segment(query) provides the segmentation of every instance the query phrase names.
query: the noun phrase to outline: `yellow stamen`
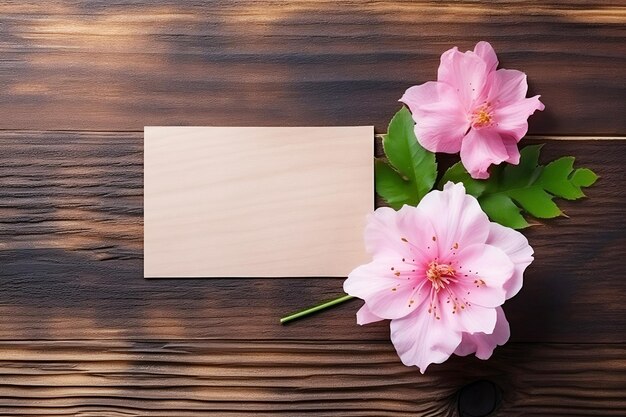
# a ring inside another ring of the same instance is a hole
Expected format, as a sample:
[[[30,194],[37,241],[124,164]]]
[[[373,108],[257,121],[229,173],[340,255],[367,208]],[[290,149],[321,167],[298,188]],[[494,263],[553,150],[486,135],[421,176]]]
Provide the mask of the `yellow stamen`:
[[[433,287],[437,292],[441,289],[445,288],[446,285],[452,282],[456,282],[456,278],[455,276],[456,272],[452,266],[448,264],[440,264],[433,260],[429,265],[429,269],[427,270],[426,275],[427,279],[431,282]]]
[[[473,111],[471,120],[473,128],[477,128],[478,129],[491,126],[494,122],[493,117],[493,110],[490,103],[485,103],[477,108]]]

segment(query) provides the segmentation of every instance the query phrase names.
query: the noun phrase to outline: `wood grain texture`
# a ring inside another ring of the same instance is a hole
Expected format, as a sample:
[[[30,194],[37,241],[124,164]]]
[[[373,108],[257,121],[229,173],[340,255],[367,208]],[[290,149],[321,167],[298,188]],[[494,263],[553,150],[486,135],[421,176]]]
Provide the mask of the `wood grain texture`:
[[[0,394],[0,416],[182,416],[456,416],[456,392],[463,384],[486,378],[503,388],[503,403],[496,416],[626,416],[626,288],[622,258],[626,242],[624,141],[593,140],[623,138],[625,131],[626,8],[620,1],[516,1],[489,2],[277,0],[155,1],[52,0],[47,2],[9,0],[0,2]],[[278,126],[373,125],[381,133],[398,107],[397,99],[408,86],[434,79],[440,53],[454,45],[469,50],[477,40],[489,40],[497,50],[503,67],[527,71],[531,94],[540,94],[548,109],[531,118],[531,134],[559,136],[543,148],[546,160],[570,153],[602,175],[599,183],[587,192],[591,199],[561,204],[570,216],[526,231],[538,257],[527,273],[524,289],[504,306],[512,326],[512,343],[499,349],[488,362],[456,357],[423,375],[401,365],[390,344],[388,327],[383,322],[358,328],[353,317],[360,303],[355,301],[290,326],[278,326],[280,315],[339,294],[342,279],[142,280],[143,223],[142,132],[144,125],[249,125]]]
[[[142,133],[60,132],[0,132],[0,260],[3,282],[0,294],[0,339],[71,339],[104,338],[137,340],[202,338],[265,339],[327,339],[329,335],[338,340],[388,340],[388,327],[382,323],[358,328],[353,317],[360,302],[351,302],[321,316],[283,327],[277,325],[280,316],[341,293],[342,279],[282,279],[278,282],[249,279],[177,280],[145,281],[142,277]],[[626,308],[622,300],[626,289],[621,258],[626,242],[626,220],[623,215],[625,180],[623,161],[626,156],[626,141],[549,141],[544,148],[545,161],[566,154],[578,155],[578,163],[596,170],[602,178],[588,191],[589,199],[561,203],[569,218],[555,219],[525,232],[538,256],[527,272],[523,291],[505,306],[516,342],[626,342]]]
[[[511,344],[502,348],[488,361],[455,357],[440,366],[434,366],[424,375],[401,365],[390,343],[363,342],[249,341],[245,343],[218,340],[165,342],[66,341],[62,342],[26,341],[0,343],[0,411],[3,416],[31,415],[78,416],[261,416],[353,416],[402,417],[412,415],[439,417],[456,415],[455,398],[458,388],[477,379],[490,379],[502,389],[503,403],[493,416],[570,416],[591,415],[622,416],[626,405],[623,388],[626,377],[626,345],[581,345]]]
[[[2,129],[51,129],[140,130],[145,125],[375,125],[378,132],[383,132],[406,87],[434,79],[440,54],[455,45],[468,50],[479,40],[491,40],[504,67],[527,71],[532,94],[541,94],[547,110],[532,117],[531,134],[620,135],[626,132],[625,84],[626,52],[626,10],[621,2],[595,1],[503,1],[496,8],[488,2],[388,1],[273,1],[229,0],[204,2],[154,1],[86,1],[69,0],[44,2],[4,1],[0,6],[0,81],[3,91],[0,105]]]

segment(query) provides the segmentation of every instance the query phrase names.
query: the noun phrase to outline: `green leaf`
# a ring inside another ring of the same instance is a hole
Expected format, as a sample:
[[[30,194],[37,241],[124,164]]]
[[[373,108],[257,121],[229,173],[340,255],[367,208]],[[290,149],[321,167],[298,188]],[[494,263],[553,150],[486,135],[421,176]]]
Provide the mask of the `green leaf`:
[[[543,170],[537,182],[542,185],[544,189],[556,196],[570,200],[574,200],[585,196],[581,189],[581,187],[568,180],[573,170],[574,157],[562,157],[548,164]]]
[[[538,161],[541,145],[530,145],[520,151],[520,162],[517,166],[509,165],[500,165],[492,168],[490,178],[486,180],[473,180],[461,164],[456,164],[445,173],[440,185],[448,180],[465,184],[468,193],[477,196],[482,208],[492,220],[509,227],[522,228],[530,225],[521,214],[526,213],[537,218],[553,218],[564,214],[553,200],[556,197],[574,200],[585,196],[580,188],[592,185],[599,178],[591,170],[584,168],[574,170],[574,157],[563,157],[551,162],[545,166],[539,165]]]
[[[528,223],[520,213],[521,209],[515,205],[511,198],[503,194],[492,194],[479,198],[478,200],[482,208],[492,221],[496,222],[504,226],[516,229],[526,228],[530,225]]]
[[[383,139],[383,148],[388,162],[379,161],[375,164],[376,182],[376,191],[392,207],[399,208],[404,204],[415,205],[433,188],[437,175],[437,166],[434,154],[424,149],[417,141],[414,131],[414,122],[410,113],[404,106],[392,119],[388,128],[388,132]]]
[[[524,210],[533,216],[539,218],[553,218],[562,214],[561,210],[558,207],[552,200],[553,197],[541,188],[542,187],[538,185],[529,187],[513,189],[507,191],[506,194],[514,199],[517,203],[521,205]]]
[[[588,187],[592,185],[596,182],[599,177],[592,171],[586,168],[580,168],[575,171],[571,178],[572,183],[580,187]]]
[[[397,209],[401,208],[403,204],[415,205],[419,202],[411,184],[405,180],[392,168],[384,161],[377,159],[375,162],[375,183],[376,191],[392,208]]]
[[[483,181],[473,179],[463,166],[461,162],[458,162],[451,166],[444,174],[439,183],[439,188],[442,189],[445,184],[450,181],[454,183],[463,183],[468,194],[478,197],[483,193],[486,187],[486,183]]]

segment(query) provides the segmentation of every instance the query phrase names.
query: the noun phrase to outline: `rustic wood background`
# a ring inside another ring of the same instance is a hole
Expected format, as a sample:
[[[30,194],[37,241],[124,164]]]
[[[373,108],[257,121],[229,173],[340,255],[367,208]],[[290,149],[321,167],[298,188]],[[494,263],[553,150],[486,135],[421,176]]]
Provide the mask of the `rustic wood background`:
[[[502,388],[502,403],[495,416],[591,415],[626,416],[626,314],[624,176],[625,142],[626,9],[620,1],[502,1],[496,6],[490,2],[384,1],[196,1],[43,1],[0,1],[0,415],[111,416],[223,416],[272,415],[359,416],[457,415],[457,391],[467,383],[486,378]],[[439,54],[455,44],[466,50],[483,38],[493,43],[504,67],[527,71],[533,93],[541,93],[547,111],[532,117],[531,140],[547,141],[545,159],[569,153],[602,176],[586,200],[563,204],[569,216],[526,231],[537,254],[520,294],[504,306],[512,325],[512,341],[487,361],[457,357],[422,374],[400,363],[388,338],[388,326],[382,322],[361,328],[355,324],[356,301],[296,324],[280,327],[278,317],[295,309],[338,295],[342,279],[291,279],[143,280],[142,275],[142,130],[144,125],[339,125],[374,124],[379,133],[399,106],[397,100],[408,86],[435,78]]]

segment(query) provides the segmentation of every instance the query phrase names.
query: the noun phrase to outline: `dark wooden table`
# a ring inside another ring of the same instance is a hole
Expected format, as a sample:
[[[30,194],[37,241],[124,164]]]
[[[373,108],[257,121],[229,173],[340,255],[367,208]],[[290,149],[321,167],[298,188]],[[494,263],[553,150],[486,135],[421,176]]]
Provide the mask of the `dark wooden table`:
[[[0,415],[109,416],[228,416],[267,415],[364,416],[457,415],[457,390],[479,379],[494,382],[503,392],[497,416],[594,415],[626,416],[626,306],[625,141],[626,10],[623,2],[595,1],[416,2],[354,1],[90,1],[0,1]],[[488,361],[456,357],[441,365],[433,365],[425,375],[401,364],[389,340],[387,323],[357,327],[354,315],[360,304],[356,301],[290,326],[278,325],[280,315],[341,293],[342,279],[264,279],[146,280],[142,278],[142,133],[143,125],[374,125],[380,134],[399,105],[397,100],[408,86],[434,79],[440,53],[455,45],[468,50],[480,39],[493,43],[504,67],[527,71],[532,93],[541,93],[547,110],[531,119],[530,141],[545,141],[545,159],[571,154],[603,177],[588,192],[589,199],[562,204],[569,216],[526,231],[536,253],[536,261],[528,271],[522,292],[505,306],[512,328],[512,340]]]

